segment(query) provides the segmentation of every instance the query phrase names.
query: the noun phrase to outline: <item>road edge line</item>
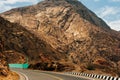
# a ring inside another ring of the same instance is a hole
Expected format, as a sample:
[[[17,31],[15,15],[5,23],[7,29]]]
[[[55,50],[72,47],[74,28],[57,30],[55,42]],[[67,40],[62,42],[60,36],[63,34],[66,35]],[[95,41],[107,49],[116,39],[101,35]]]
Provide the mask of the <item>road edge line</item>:
[[[30,80],[29,79],[24,73],[12,70],[12,71],[17,73],[19,75],[23,75],[24,76],[26,80]]]
[[[29,79],[24,73],[20,72],[17,72],[24,76],[26,80],[30,80]]]

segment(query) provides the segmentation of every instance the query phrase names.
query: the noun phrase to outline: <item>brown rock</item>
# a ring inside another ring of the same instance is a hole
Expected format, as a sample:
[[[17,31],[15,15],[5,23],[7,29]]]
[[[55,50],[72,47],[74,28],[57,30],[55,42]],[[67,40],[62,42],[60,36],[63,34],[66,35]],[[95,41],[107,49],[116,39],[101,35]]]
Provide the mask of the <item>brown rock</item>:
[[[116,70],[118,63],[120,60],[120,50],[119,46],[120,40],[120,33],[111,29],[110,28],[104,21],[99,18],[91,11],[83,5],[83,4],[76,0],[45,0],[35,5],[31,6],[13,9],[11,10],[1,14],[1,16],[5,18],[11,22],[18,23],[25,27],[21,29],[21,26],[17,27],[13,26],[11,30],[14,30],[15,27],[16,33],[9,33],[15,35],[16,37],[11,40],[11,37],[9,38],[10,42],[4,42],[9,44],[10,45],[6,44],[7,45],[6,49],[12,49],[18,52],[28,56],[31,60],[42,61],[52,62],[53,61],[62,62],[65,64],[66,62],[72,64],[73,66],[76,65],[80,67],[80,64],[83,64],[84,66],[88,66],[88,64],[93,67],[96,66],[94,70],[98,69],[101,70],[99,67],[109,65],[109,68],[105,68],[105,72],[111,70],[110,74],[112,74],[112,72],[114,72],[119,75],[117,71]],[[9,31],[6,29],[1,32]],[[43,64],[41,65],[47,65],[45,64],[47,63]],[[8,35],[8,33],[5,34]],[[114,64],[114,66],[111,65]],[[23,40],[24,42],[21,41]]]
[[[44,70],[51,71],[68,71],[75,70],[75,67],[74,66],[70,64],[66,64],[57,62],[38,62],[40,63],[31,64],[29,67],[29,68],[34,69]]]
[[[9,71],[8,65],[6,61],[6,57],[1,53],[0,54],[0,77],[2,75],[3,76],[7,76]]]

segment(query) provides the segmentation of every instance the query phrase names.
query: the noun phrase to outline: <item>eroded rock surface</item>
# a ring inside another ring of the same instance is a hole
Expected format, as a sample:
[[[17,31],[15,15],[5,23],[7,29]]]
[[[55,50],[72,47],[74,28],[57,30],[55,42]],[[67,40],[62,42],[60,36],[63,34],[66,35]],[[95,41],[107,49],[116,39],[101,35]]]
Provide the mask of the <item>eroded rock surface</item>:
[[[22,52],[26,55],[30,56],[30,60],[35,60],[49,62],[53,61],[63,62],[67,62],[72,64],[75,66],[75,70],[78,71],[95,70],[99,70],[103,72],[112,74],[116,74],[120,75],[120,64],[119,66],[120,60],[120,34],[116,31],[111,30],[109,26],[101,19],[96,16],[93,12],[86,8],[83,4],[76,0],[45,0],[35,5],[31,6],[13,9],[4,13],[0,15],[5,18],[11,22],[20,24],[21,25],[25,27],[32,35],[36,36],[38,41],[33,37],[32,38],[27,36],[22,36],[20,40],[21,40],[25,38],[26,43],[25,45],[25,41],[22,45],[22,42],[18,40],[20,44],[16,47],[11,47],[16,49],[17,51]],[[21,34],[22,35],[28,34],[28,33],[20,31],[18,38]],[[35,43],[39,41],[39,40],[43,42],[39,44]],[[16,40],[17,38],[12,39]],[[112,72],[107,72],[110,71]]]

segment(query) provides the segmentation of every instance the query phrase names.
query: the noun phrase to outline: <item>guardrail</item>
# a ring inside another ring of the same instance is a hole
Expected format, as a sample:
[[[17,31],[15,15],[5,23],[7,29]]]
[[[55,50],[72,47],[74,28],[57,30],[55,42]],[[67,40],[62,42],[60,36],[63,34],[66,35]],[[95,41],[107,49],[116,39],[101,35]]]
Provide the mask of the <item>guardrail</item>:
[[[73,75],[84,76],[86,77],[99,79],[104,80],[120,80],[120,78],[118,77],[107,76],[103,75],[91,74],[83,73],[71,72],[67,72],[64,74],[69,74]]]

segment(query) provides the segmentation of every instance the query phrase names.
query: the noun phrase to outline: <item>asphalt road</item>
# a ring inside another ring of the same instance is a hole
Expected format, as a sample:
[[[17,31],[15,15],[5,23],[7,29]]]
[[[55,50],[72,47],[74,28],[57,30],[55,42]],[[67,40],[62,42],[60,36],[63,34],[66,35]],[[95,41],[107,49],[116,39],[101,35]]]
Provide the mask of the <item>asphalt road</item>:
[[[11,69],[19,73],[22,73],[28,77],[28,80],[87,80],[89,79],[85,79],[75,76],[73,76],[62,74],[50,72],[38,71],[32,70],[18,69]],[[21,79],[23,80],[23,78]]]

